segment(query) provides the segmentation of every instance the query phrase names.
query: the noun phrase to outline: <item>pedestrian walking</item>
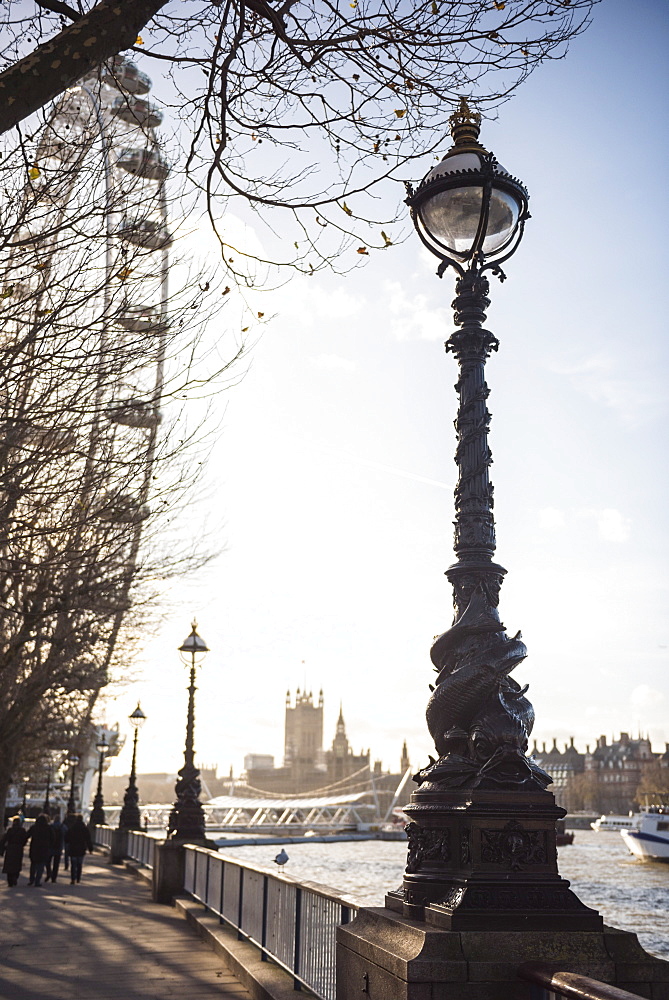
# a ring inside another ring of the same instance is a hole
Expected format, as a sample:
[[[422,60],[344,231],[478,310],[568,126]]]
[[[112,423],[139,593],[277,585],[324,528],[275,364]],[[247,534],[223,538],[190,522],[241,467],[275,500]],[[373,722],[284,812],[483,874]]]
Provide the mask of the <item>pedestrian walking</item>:
[[[29,852],[30,862],[30,876],[28,885],[41,886],[45,868],[50,859],[53,845],[53,835],[49,824],[49,820],[46,814],[40,814],[36,819],[28,835],[30,842]]]
[[[65,845],[69,853],[70,863],[71,884],[79,883],[81,879],[83,860],[86,850],[93,853],[93,847],[90,833],[81,815],[76,815],[71,823],[69,821],[65,834]]]
[[[51,855],[46,866],[46,880],[55,883],[57,879],[63,849],[64,839],[64,826],[57,815],[51,823],[52,839],[53,837]]]
[[[28,836],[27,831],[23,828],[20,818],[17,816],[13,818],[12,824],[5,832],[0,841],[0,855],[5,856],[2,871],[7,877],[7,883],[10,888],[17,885],[22,866],[24,849]]]

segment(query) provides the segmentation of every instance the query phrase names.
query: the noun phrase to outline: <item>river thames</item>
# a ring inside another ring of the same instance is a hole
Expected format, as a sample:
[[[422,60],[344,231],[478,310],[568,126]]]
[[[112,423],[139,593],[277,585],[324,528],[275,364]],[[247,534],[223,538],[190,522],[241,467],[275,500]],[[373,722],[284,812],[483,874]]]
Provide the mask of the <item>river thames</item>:
[[[640,862],[630,856],[618,832],[597,833],[578,829],[573,844],[559,848],[559,866],[561,875],[570,881],[573,889],[586,904],[599,910],[608,925],[637,933],[643,948],[657,956],[669,960],[669,864]],[[285,870],[296,878],[318,882],[338,891],[352,896],[363,905],[383,905],[384,892],[400,885],[406,858],[406,842],[390,841],[286,844],[289,860]],[[274,867],[273,860],[280,847],[258,845],[233,848],[220,847],[223,853],[266,867]]]

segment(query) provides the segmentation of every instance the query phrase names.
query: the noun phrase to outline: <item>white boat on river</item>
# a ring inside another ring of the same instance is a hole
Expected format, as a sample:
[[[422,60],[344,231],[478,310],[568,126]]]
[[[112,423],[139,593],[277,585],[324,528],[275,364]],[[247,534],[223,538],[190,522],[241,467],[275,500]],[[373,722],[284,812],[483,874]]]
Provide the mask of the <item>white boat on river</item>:
[[[591,828],[596,832],[619,832],[634,828],[639,820],[641,814],[634,814],[630,812],[628,815],[624,815],[606,814],[601,816],[595,821],[590,824]]]
[[[632,829],[624,829],[620,831],[622,837],[627,847],[631,853],[642,860],[669,862],[669,806],[650,806],[635,817],[637,821]]]

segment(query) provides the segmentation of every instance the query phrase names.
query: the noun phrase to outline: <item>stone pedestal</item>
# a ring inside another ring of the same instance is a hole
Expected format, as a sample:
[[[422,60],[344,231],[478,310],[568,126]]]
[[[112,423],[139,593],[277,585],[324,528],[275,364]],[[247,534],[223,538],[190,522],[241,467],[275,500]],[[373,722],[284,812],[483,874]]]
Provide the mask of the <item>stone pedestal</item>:
[[[608,928],[590,931],[508,931],[444,930],[381,908],[363,908],[351,923],[337,928],[337,1000],[360,1000],[361,996],[374,1000],[530,1000],[531,985],[518,979],[517,970],[524,962],[539,961],[553,965],[555,969],[579,973],[654,1000],[669,1000],[669,964],[646,954],[633,934]]]
[[[156,844],[155,849],[153,875],[153,900],[158,903],[171,904],[174,897],[183,892],[185,868],[185,853],[183,845],[169,840]]]
[[[127,856],[128,834],[128,829],[114,829],[112,832],[112,838],[110,850],[110,862],[113,864],[121,864]]]
[[[408,861],[402,887],[386,896],[386,905],[406,916],[446,930],[519,930],[573,931],[602,929],[602,917],[580,901],[558,873],[555,823],[564,813],[548,791],[499,791],[492,789],[449,789],[425,783],[411,795],[411,804],[403,809],[410,818]]]

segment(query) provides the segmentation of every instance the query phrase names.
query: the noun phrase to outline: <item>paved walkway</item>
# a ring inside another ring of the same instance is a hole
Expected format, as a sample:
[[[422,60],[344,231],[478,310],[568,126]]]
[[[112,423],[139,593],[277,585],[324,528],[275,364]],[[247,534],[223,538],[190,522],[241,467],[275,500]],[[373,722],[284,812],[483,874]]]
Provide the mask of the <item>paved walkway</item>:
[[[250,996],[219,958],[195,934],[173,908],[152,903],[146,886],[125,870],[107,865],[105,861],[90,855],[85,858],[81,885],[70,885],[67,872],[59,882],[36,888],[27,886],[26,863],[17,888],[8,889],[4,875],[0,891],[0,1000],[166,1000],[175,996],[185,1000],[250,1000]]]

